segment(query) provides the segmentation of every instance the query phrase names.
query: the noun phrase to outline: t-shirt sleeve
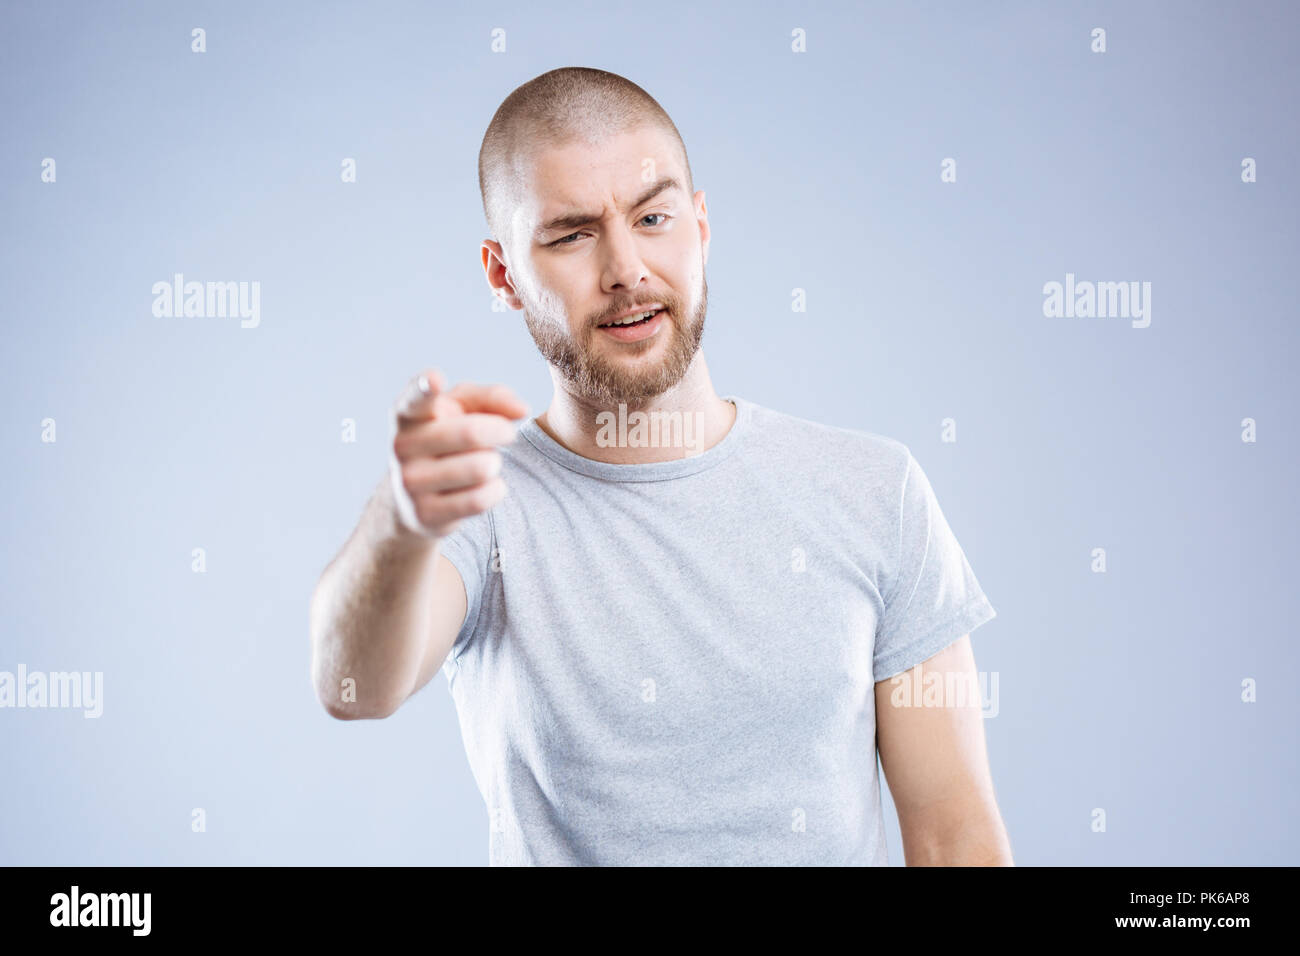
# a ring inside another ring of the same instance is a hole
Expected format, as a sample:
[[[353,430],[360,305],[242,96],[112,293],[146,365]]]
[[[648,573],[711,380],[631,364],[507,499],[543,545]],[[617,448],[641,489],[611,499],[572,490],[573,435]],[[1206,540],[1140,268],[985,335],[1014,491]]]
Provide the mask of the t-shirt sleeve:
[[[450,534],[439,541],[439,552],[455,566],[461,577],[465,589],[467,609],[465,619],[446,660],[453,665],[474,633],[484,598],[484,594],[493,557],[493,529],[489,511],[461,519],[460,525]]]
[[[996,613],[977,580],[942,511],[927,477],[908,449],[899,520],[899,541],[895,571],[882,598],[885,608],[878,627],[873,655],[873,680],[877,682],[893,677],[928,659],[980,625],[994,618]]]

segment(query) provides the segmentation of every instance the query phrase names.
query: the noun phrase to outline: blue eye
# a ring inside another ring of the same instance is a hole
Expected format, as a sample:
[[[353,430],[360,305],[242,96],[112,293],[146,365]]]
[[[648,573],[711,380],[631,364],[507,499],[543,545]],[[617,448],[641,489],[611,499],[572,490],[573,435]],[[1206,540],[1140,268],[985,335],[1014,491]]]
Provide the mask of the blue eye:
[[[583,234],[579,232],[568,235],[546,244],[551,247],[561,245],[570,245],[576,243],[568,241]],[[647,219],[655,217],[665,220],[670,217],[666,214],[660,213],[652,213],[642,217],[641,222],[643,222]],[[652,225],[658,226],[664,223],[656,223]]]

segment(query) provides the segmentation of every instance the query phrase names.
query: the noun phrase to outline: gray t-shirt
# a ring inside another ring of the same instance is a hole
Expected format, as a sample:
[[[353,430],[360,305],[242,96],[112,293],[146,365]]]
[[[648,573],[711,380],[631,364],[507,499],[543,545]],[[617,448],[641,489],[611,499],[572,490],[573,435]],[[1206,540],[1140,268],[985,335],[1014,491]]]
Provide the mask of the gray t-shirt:
[[[469,603],[466,619],[444,667],[473,774],[488,810],[489,862],[494,865],[887,865],[877,771],[874,684],[911,668],[995,616],[918,463],[904,444],[884,436],[807,421],[728,395],[737,418],[721,442],[703,452],[649,464],[610,464],[584,458],[556,443],[531,418],[502,452],[508,495],[490,511],[466,520],[440,546],[462,575]]]

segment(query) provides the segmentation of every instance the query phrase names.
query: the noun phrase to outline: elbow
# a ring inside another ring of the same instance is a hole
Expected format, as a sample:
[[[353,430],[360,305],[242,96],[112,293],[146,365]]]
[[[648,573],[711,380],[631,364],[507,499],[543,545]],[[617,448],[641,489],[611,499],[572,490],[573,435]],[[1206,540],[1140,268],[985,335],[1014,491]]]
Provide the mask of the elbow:
[[[344,720],[383,719],[391,715],[392,711],[388,710],[381,712],[364,711],[353,705],[323,704],[326,713],[331,717],[337,720]]]
[[[915,815],[900,818],[906,862],[908,866],[1014,866],[1008,833],[995,804],[990,800],[972,800],[959,812],[949,814],[937,813],[918,820]]]
[[[324,674],[314,653],[311,671],[311,680],[317,700],[328,715],[337,720],[382,719],[389,717],[397,710],[401,702],[380,701],[369,705],[363,705],[357,697],[355,680],[345,677],[337,680]]]
[[[337,720],[383,719],[392,715],[400,705],[392,705],[385,703],[378,706],[364,707],[358,702],[345,695],[337,688],[327,688],[317,685],[316,692],[319,703],[328,715]]]
[[[391,716],[404,700],[377,699],[363,702],[354,677],[339,673],[340,669],[333,650],[336,644],[332,629],[323,612],[322,598],[323,592],[322,586],[318,585],[312,596],[309,611],[309,631],[311,648],[310,681],[319,704],[329,716],[338,720],[381,719]]]

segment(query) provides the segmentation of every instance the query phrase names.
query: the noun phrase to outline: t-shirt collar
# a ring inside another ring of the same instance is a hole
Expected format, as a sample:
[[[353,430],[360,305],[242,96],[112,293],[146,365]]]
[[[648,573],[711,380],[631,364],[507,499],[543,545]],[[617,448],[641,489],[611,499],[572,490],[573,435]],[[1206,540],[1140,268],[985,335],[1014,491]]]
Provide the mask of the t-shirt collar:
[[[591,477],[615,481],[653,481],[677,478],[698,473],[713,467],[731,455],[744,440],[750,421],[754,403],[734,395],[723,395],[723,399],[734,404],[737,409],[736,417],[729,430],[718,443],[702,452],[676,459],[650,463],[620,464],[598,461],[581,456],[559,444],[542,429],[534,417],[520,425],[519,434],[544,455],[567,469]]]

